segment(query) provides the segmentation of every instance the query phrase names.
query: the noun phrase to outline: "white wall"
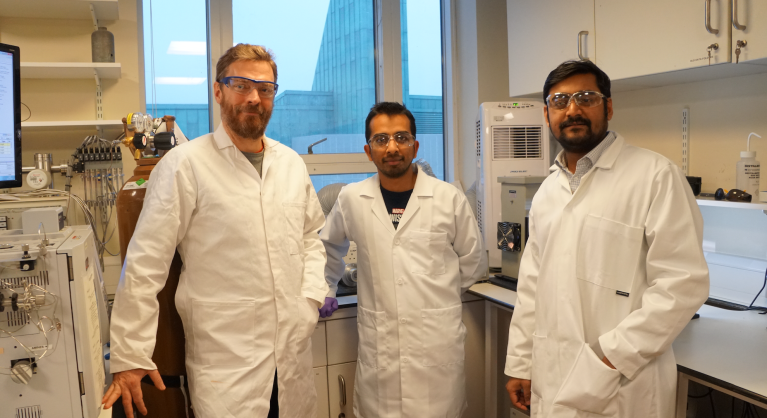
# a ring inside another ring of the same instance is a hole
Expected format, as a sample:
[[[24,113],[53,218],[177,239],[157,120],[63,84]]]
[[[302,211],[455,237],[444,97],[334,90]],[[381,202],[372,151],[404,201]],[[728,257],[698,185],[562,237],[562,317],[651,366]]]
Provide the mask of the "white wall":
[[[613,94],[614,116],[609,128],[622,134],[628,142],[660,153],[681,166],[682,108],[690,108],[690,175],[702,177],[704,191],[712,192],[721,187],[726,189],[735,188],[735,164],[740,159],[739,152],[745,150],[747,137],[750,132],[758,132],[764,139],[752,138],[752,150],[757,150],[757,159],[767,164],[767,90],[767,74],[753,75],[619,93]],[[763,185],[767,185],[767,180],[763,180]]]

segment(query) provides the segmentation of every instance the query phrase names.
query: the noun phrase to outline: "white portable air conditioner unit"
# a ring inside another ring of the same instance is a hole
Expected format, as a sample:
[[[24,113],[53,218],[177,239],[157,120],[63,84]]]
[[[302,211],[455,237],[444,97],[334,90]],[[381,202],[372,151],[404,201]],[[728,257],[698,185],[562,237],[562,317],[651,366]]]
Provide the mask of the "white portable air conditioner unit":
[[[498,247],[497,238],[497,225],[501,220],[501,185],[498,181],[498,177],[521,176],[532,176],[545,177],[550,173],[549,169],[555,157],[558,148],[545,121],[544,102],[526,99],[515,102],[487,102],[481,104],[476,121],[477,215],[479,226],[484,238],[485,246],[489,253],[489,265],[492,269],[501,267],[501,251]]]

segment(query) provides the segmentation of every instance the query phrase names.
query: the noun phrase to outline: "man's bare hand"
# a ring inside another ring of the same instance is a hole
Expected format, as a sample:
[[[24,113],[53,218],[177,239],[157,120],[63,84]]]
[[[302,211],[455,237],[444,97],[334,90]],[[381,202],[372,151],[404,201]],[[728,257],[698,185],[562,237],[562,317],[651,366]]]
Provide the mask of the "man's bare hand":
[[[159,373],[157,370],[134,369],[116,373],[113,378],[113,381],[108,390],[102,399],[102,403],[105,409],[111,408],[115,401],[122,396],[122,401],[127,418],[134,418],[132,404],[134,403],[142,415],[147,415],[147,410],[143,401],[143,396],[141,388],[141,381],[144,376],[149,375],[155,386],[160,390],[165,390],[165,386]]]
[[[511,401],[513,405],[522,410],[528,410],[531,400],[531,380],[515,378],[511,377],[506,385],[506,388],[510,396]]]

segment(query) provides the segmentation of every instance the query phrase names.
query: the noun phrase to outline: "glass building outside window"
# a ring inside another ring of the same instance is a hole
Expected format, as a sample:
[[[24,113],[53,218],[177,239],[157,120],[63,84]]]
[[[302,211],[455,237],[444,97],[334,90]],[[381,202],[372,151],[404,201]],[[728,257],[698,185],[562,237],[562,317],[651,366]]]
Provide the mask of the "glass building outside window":
[[[192,139],[210,132],[208,93],[207,24],[206,2],[199,0],[143,0],[143,26],[146,104],[147,112],[156,117],[167,115],[175,116],[179,127],[188,138]]]
[[[403,102],[413,114],[416,120],[417,136],[420,146],[417,156],[429,164],[437,178],[444,180],[444,138],[442,93],[443,89],[442,79],[441,8],[440,0],[401,0],[400,7],[401,33]]]

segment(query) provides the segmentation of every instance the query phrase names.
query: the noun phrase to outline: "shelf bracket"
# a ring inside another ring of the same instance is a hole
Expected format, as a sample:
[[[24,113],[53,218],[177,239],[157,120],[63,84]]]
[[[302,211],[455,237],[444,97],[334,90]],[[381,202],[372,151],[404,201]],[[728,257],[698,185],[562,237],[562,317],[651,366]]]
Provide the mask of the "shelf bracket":
[[[99,26],[95,10],[93,3],[90,3],[90,10],[93,22],[94,27],[94,31],[98,31]]]
[[[93,69],[96,86],[96,120],[103,120],[103,116],[102,87],[100,77],[97,70]],[[103,137],[103,126],[96,126],[100,137]]]

